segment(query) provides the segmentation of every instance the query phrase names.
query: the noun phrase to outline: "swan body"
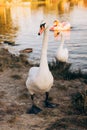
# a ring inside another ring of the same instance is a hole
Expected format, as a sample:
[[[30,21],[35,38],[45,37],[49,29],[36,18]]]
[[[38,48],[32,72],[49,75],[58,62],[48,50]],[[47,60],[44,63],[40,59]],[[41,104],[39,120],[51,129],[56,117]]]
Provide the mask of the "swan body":
[[[29,72],[28,79],[27,77],[26,85],[31,95],[38,93],[40,93],[49,92],[49,91],[51,88],[53,84],[53,77],[50,71],[44,71],[44,67],[42,71],[41,72],[39,67],[32,67]]]
[[[40,66],[38,67],[32,67],[29,71],[28,77],[26,83],[26,85],[31,95],[32,94],[40,92],[44,92],[49,91],[53,84],[53,77],[49,69],[47,61],[47,48],[48,44],[47,46],[48,42],[48,26],[44,31],[44,35],[42,47],[42,51],[41,55]]]
[[[67,62],[68,61],[68,57],[69,53],[67,48],[64,48],[64,37],[62,31],[61,34],[61,43],[57,51],[56,55],[56,59],[59,61],[63,62]]]
[[[61,22],[61,23],[57,20],[55,20],[53,25],[54,26],[50,28],[50,31],[56,31],[54,30],[59,31],[66,31],[70,30],[71,26],[69,22]]]
[[[62,26],[63,26],[61,30],[70,30],[71,26],[69,22],[62,22]]]
[[[42,35],[40,34],[44,32],[43,37],[42,48],[41,52],[40,65],[39,67],[32,67],[29,71],[28,76],[26,82],[27,89],[28,89],[31,96],[32,101],[33,99],[34,94],[39,93],[46,93],[46,96],[45,105],[49,104],[48,103],[48,93],[53,85],[53,81],[54,81],[53,77],[50,71],[48,66],[47,55],[48,39],[48,33],[49,29],[47,23],[44,21],[42,21],[40,25],[40,29],[38,34],[40,35]],[[33,105],[30,111],[29,109],[29,113],[32,113],[33,110],[33,113],[36,113],[34,114],[38,113],[38,110],[35,109],[37,108],[34,104],[34,108]],[[50,103],[51,107],[53,107],[52,104],[51,105]]]

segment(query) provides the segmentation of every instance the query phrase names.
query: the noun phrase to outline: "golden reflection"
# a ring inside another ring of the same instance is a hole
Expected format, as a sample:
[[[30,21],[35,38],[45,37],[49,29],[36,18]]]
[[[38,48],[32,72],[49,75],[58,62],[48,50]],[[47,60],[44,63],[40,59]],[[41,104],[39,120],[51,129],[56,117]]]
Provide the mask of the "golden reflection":
[[[7,30],[9,29],[7,29],[11,22],[10,9],[11,8],[0,7],[0,27],[1,25],[0,32],[2,32],[5,28],[5,32]]]
[[[38,10],[38,9],[42,11],[42,13],[47,14],[52,14],[52,13],[58,16],[58,15],[66,13],[68,14],[69,13],[71,9],[73,9],[75,5],[79,7],[79,6],[82,7],[87,7],[87,0],[48,0],[44,1],[36,0],[28,0],[28,2],[22,2],[22,0],[17,1],[17,4],[15,1],[17,0],[10,0],[6,1],[6,6],[4,6],[4,0],[0,0],[0,33],[3,32],[5,33],[12,30],[12,28],[14,28],[18,29],[19,24],[21,26],[19,21],[23,22],[21,21],[23,20],[18,20],[20,19],[24,17],[24,18],[28,16],[32,17],[31,16],[31,11],[33,11],[37,12]],[[20,16],[24,14],[25,16]],[[26,15],[26,10],[27,10],[27,14]],[[23,9],[23,8],[27,8],[27,9]],[[15,20],[16,18],[16,22]]]
[[[82,7],[86,7],[87,5],[87,0],[50,0],[42,1],[38,0],[40,1],[37,0],[33,1],[35,0],[31,0],[31,8],[35,10],[39,9],[38,8],[38,7],[43,6],[45,9],[46,10],[47,8],[48,12],[54,10],[56,13],[57,11],[57,15],[58,14],[68,13],[76,4],[79,8],[79,6]]]
[[[7,39],[10,40],[14,40],[15,35],[18,29],[18,26],[15,27],[15,26],[12,21],[11,12],[11,8],[7,8],[3,6],[1,7],[0,8],[0,33],[1,37],[0,42],[1,42]]]
[[[59,6],[59,9],[61,7],[64,11],[64,8],[67,8],[69,6],[73,6],[77,4],[78,5],[84,6],[87,5],[87,0],[26,0],[28,1],[24,0],[0,0],[0,6],[4,5],[4,4],[8,6],[10,5],[14,5],[12,6],[16,5],[20,6],[18,5],[25,6],[34,5],[38,6],[36,5],[40,5],[53,6],[51,5],[55,6],[53,5]]]
[[[87,7],[87,0],[84,0],[83,3],[84,3],[84,7]]]

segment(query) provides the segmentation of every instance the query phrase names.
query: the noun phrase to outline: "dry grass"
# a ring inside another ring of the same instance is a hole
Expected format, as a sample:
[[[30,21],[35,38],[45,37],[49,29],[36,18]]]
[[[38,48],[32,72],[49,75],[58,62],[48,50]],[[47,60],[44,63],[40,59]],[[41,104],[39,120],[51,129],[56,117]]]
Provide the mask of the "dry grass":
[[[77,73],[72,73],[69,71],[70,65],[62,63],[53,65],[49,65],[51,70],[54,77],[54,84],[50,92],[50,95],[49,100],[55,103],[59,105],[57,107],[53,109],[49,109],[44,107],[44,102],[45,94],[40,95],[40,94],[36,95],[35,98],[35,103],[43,110],[37,115],[30,114],[32,115],[30,115],[26,114],[27,109],[31,107],[32,103],[31,100],[30,95],[26,87],[25,83],[29,69],[32,66],[27,62],[27,58],[23,55],[17,57],[8,53],[8,51],[6,50],[1,49],[0,52],[0,104],[0,130],[7,130],[5,129],[12,130],[63,130],[86,130],[87,128],[87,115],[86,117],[87,111],[87,82],[86,75],[83,75],[80,71],[77,75]],[[62,65],[62,70],[61,68]]]
[[[72,73],[71,69],[70,71],[71,63],[60,62],[56,61],[56,62],[49,63],[49,67],[53,74],[55,78],[63,79],[68,80],[72,80],[76,79],[83,78],[85,83],[87,82],[87,73],[81,73],[83,72],[79,69],[78,71],[73,71]]]

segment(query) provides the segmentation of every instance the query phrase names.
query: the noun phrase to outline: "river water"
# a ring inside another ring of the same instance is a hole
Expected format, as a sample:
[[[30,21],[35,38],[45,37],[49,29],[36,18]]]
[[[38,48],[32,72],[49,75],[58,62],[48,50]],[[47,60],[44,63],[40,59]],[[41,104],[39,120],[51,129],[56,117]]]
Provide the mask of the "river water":
[[[33,48],[33,52],[30,54],[29,55],[29,60],[33,63],[38,63],[40,59],[40,56],[42,44],[42,36],[39,36],[37,35],[38,33],[40,22],[42,19],[46,19],[48,22],[50,27],[52,25],[54,20],[57,19],[58,19],[61,21],[67,21],[71,23],[72,28],[70,31],[66,32],[64,32],[65,36],[65,46],[68,48],[69,52],[69,62],[72,63],[72,69],[76,70],[80,69],[85,72],[87,72],[87,3],[84,3],[84,0],[79,0],[81,1],[73,4],[70,3],[66,4],[61,3],[60,6],[58,3],[54,3],[47,5],[40,4],[42,5],[37,4],[22,6],[0,7],[0,42],[7,41],[15,41],[15,46],[10,46],[10,47],[14,53],[14,49],[17,53],[17,51],[27,48]],[[61,42],[61,39],[55,39],[53,33],[54,32],[49,32],[48,52],[48,61],[51,62],[54,60],[55,54]]]

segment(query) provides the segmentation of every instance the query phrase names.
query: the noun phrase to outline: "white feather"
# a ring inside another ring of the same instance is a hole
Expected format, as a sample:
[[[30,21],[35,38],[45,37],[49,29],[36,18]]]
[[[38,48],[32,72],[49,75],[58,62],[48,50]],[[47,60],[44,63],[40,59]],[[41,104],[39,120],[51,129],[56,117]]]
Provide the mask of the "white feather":
[[[39,93],[48,92],[51,88],[53,84],[53,77],[50,71],[48,66],[47,55],[48,38],[48,30],[49,32],[48,26],[45,25],[44,35],[43,37],[42,48],[41,53],[40,66],[38,67],[32,67],[29,71],[28,76],[26,82],[27,89],[28,89],[31,95],[37,93]]]
[[[61,43],[57,51],[56,55],[56,59],[59,61],[63,62],[67,62],[68,61],[69,53],[67,48],[64,48],[64,37],[62,31],[61,33]]]

